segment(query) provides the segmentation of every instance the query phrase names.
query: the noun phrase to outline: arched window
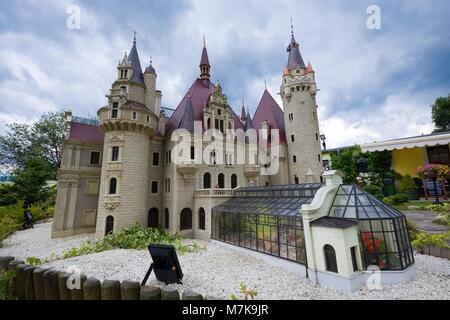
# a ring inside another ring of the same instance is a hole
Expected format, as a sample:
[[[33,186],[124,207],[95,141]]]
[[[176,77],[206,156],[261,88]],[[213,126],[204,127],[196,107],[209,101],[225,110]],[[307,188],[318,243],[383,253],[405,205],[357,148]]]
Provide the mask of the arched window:
[[[326,270],[331,272],[338,273],[338,270],[336,256],[334,248],[330,245],[329,246],[328,244],[324,246],[324,252],[325,258]]]
[[[206,189],[210,189],[211,187],[211,177],[210,173],[206,172],[205,174],[204,172],[203,179],[203,188]]]
[[[109,194],[111,195],[115,195],[117,191],[117,180],[116,178],[112,178],[110,179],[109,188]]]
[[[148,228],[158,228],[159,220],[159,213],[157,208],[153,208],[149,210],[148,215]]]
[[[295,88],[293,86],[291,89],[291,92],[295,92]]]
[[[237,180],[237,176],[236,174],[232,174],[231,179],[231,187],[232,189],[236,188],[238,184]]]
[[[187,208],[185,208],[181,211],[180,218],[180,231],[185,230],[191,230],[192,228],[192,213],[191,209]]]
[[[169,229],[169,211],[166,207],[165,212],[164,222],[165,224],[165,229]]]
[[[222,189],[225,188],[225,178],[224,173],[223,175],[222,173],[218,175],[218,188]]]
[[[106,219],[105,236],[113,232],[114,228],[114,217],[112,216],[108,216]]]
[[[297,91],[300,91],[300,86],[298,86],[296,87]]]
[[[307,86],[307,91],[311,90],[310,89],[310,86]]]
[[[305,91],[305,85],[302,86],[302,91]]]
[[[205,210],[202,208],[199,209],[198,220],[198,228],[201,230],[205,230],[205,218],[206,220]]]

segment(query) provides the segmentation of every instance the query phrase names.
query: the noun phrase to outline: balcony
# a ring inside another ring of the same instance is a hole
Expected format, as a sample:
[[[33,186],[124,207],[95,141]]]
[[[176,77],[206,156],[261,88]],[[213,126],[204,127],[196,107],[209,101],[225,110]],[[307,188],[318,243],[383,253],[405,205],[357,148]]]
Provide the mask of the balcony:
[[[252,180],[257,178],[260,174],[260,169],[259,165],[247,165],[247,163],[244,167],[244,173],[247,178],[247,179]]]
[[[185,180],[188,179],[195,178],[195,175],[198,170],[198,164],[195,164],[194,161],[190,162],[177,164],[177,169],[181,174]]]
[[[234,189],[226,189],[222,188],[224,189],[200,189],[196,190],[195,195],[195,197],[210,198],[217,198],[232,197]]]

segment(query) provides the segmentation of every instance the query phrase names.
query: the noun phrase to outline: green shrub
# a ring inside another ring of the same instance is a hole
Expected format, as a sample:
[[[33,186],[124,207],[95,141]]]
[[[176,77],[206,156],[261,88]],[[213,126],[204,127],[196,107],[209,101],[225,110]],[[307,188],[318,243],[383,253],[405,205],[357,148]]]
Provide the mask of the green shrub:
[[[391,205],[400,205],[408,202],[409,199],[407,195],[403,194],[397,194],[395,195],[383,198],[383,202],[384,202]]]
[[[365,191],[371,194],[377,198],[381,200],[382,200],[383,197],[381,192],[382,188],[379,186],[373,184],[369,184],[363,188],[364,190]]]
[[[450,226],[450,214],[448,213],[444,214],[442,214],[438,216],[432,221],[433,223],[446,226]]]
[[[193,244],[189,245],[184,244],[181,234],[177,233],[172,233],[162,230],[142,227],[137,224],[135,225],[124,229],[118,233],[112,233],[106,236],[101,240],[94,242],[88,241],[78,248],[72,248],[64,252],[62,258],[65,259],[77,256],[101,252],[114,249],[134,249],[138,250],[147,248],[149,244],[162,244],[173,245],[178,252],[182,254],[193,251],[197,252],[200,250],[200,246],[195,242]]]
[[[442,204],[431,204],[426,208],[434,212],[439,213],[444,213],[442,212],[450,213],[450,203],[446,203]]]
[[[421,233],[421,232],[418,228],[417,224],[415,222],[408,220],[407,221],[407,229],[409,233],[411,241],[412,241],[416,240],[419,233]]]
[[[412,177],[408,174],[406,174],[402,179],[400,185],[400,190],[403,192],[413,191],[417,191],[419,188]]]
[[[14,298],[10,296],[8,292],[8,285],[11,279],[12,280],[15,276],[15,272],[11,270],[1,273],[0,274],[0,300],[10,300]]]
[[[443,248],[450,248],[448,242],[450,239],[450,232],[449,232],[445,234],[431,234],[426,232],[422,232],[417,235],[416,239],[412,241],[412,246],[416,249],[421,249],[426,246],[428,245],[432,245],[437,246]]]
[[[243,283],[240,284],[239,293],[243,295],[243,299],[240,299],[238,295],[236,294],[232,294],[231,296],[231,300],[250,300],[247,298],[251,298],[251,300],[254,300],[258,293],[256,290],[252,290],[248,289],[247,285]]]
[[[0,247],[3,240],[16,231],[22,229],[23,219],[23,201],[19,201],[16,203],[11,205],[5,206],[0,206]],[[34,217],[35,221],[38,221],[50,218],[52,217],[54,212],[54,208],[51,202],[43,202],[45,203],[36,204],[31,206],[30,209]]]

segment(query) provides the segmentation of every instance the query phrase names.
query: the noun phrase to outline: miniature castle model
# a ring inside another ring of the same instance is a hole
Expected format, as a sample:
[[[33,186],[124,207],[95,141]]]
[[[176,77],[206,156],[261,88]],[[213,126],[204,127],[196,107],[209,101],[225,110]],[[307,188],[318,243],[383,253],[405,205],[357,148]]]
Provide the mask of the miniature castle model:
[[[293,31],[288,48],[288,61],[283,73],[280,93],[283,103],[283,111],[266,88],[253,116],[243,107],[239,118],[231,108],[220,84],[211,84],[211,68],[205,43],[200,58],[200,74],[186,93],[176,109],[162,108],[162,92],[156,89],[157,72],[151,64],[142,72],[135,38],[130,53],[126,53],[117,66],[117,76],[107,96],[108,104],[98,110],[98,121],[78,118],[67,112],[67,131],[58,178],[56,206],[52,232],[52,237],[62,237],[83,233],[95,233],[98,238],[136,224],[178,232],[189,238],[221,241],[282,258],[288,263],[296,262],[295,270],[319,285],[329,286],[351,292],[370,282],[376,285],[408,282],[415,274],[414,257],[404,215],[354,185],[344,185],[340,173],[335,171],[323,172],[317,111],[315,73],[311,64],[305,65]],[[220,149],[220,141],[232,141],[232,148]],[[246,161],[237,161],[240,153]]]
[[[108,104],[98,110],[99,126],[75,118],[68,112],[68,129],[58,181],[58,191],[53,236],[58,237],[94,231],[99,237],[111,231],[117,231],[135,223],[182,232],[186,237],[209,238],[209,213],[212,205],[219,204],[221,200],[205,200],[210,193],[217,193],[223,197],[238,186],[259,185],[278,185],[321,181],[322,165],[321,159],[320,136],[315,98],[317,90],[311,65],[306,66],[300,53],[299,46],[293,34],[288,49],[288,62],[284,70],[281,92],[284,108],[284,113],[267,89],[263,92],[261,100],[253,117],[242,107],[241,117],[237,116],[229,105],[220,85],[214,85],[210,78],[211,67],[206,46],[203,46],[200,62],[200,74],[175,110],[161,107],[162,93],[156,89],[157,72],[151,64],[142,72],[135,38],[130,54],[125,53],[117,68],[117,76],[107,96]],[[225,164],[178,164],[172,162],[174,143],[171,138],[173,132],[180,129],[194,132],[194,121],[201,121],[205,130],[212,128],[223,132],[227,129],[236,130],[262,129],[279,130],[279,168],[273,175],[260,175],[261,166],[256,163],[233,164],[228,154],[223,155]],[[205,230],[196,230],[198,215],[193,214],[200,206],[206,210]]]

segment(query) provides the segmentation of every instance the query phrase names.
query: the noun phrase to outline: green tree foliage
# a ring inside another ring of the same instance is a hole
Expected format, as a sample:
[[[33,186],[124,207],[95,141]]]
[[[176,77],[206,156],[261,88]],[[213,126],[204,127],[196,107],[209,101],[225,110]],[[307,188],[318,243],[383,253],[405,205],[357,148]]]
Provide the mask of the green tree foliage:
[[[450,93],[447,97],[441,97],[437,98],[435,102],[432,106],[432,119],[435,125],[434,133],[450,131]]]
[[[350,183],[355,182],[358,172],[357,164],[361,157],[361,151],[360,147],[356,146],[356,147],[345,149],[337,153],[333,153],[331,156],[332,165],[333,169],[340,170],[342,171],[344,175],[343,179],[344,183]]]
[[[390,151],[384,151],[378,152],[371,152],[364,155],[367,159],[368,163],[368,168],[369,172],[375,173],[379,175],[382,179],[385,177],[387,173],[391,171],[391,161],[392,157]]]
[[[24,167],[16,170],[14,174],[15,178],[14,181],[17,194],[20,199],[24,199],[26,205],[30,205],[41,201],[45,201],[48,197],[48,190],[43,186],[46,186],[46,181],[51,178],[53,171],[49,163],[36,154],[32,154],[25,159]]]
[[[7,124],[7,130],[6,134],[0,136],[0,163],[13,164],[21,168],[25,166],[26,160],[29,154],[38,150],[41,157],[55,170],[59,167],[61,159],[61,151],[64,138],[65,121],[63,112],[51,112],[43,114],[39,120],[32,125],[16,123]]]

